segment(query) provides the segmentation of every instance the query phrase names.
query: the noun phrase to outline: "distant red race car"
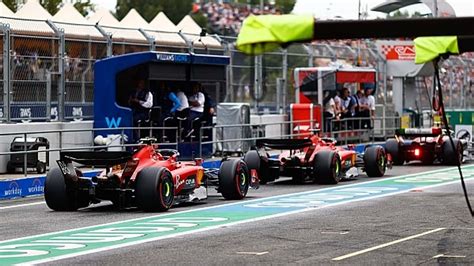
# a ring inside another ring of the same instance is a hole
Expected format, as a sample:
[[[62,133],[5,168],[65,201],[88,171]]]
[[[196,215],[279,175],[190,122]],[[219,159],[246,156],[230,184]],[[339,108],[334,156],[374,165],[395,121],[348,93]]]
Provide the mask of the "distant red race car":
[[[141,147],[135,153],[126,152],[84,151],[62,152],[58,163],[59,167],[51,169],[47,175],[45,185],[45,197],[48,207],[57,211],[73,211],[104,200],[110,200],[119,208],[134,206],[146,211],[166,211],[175,203],[196,201],[207,198],[208,186],[215,186],[225,199],[236,200],[243,199],[251,186],[258,187],[258,180],[256,176],[252,178],[245,162],[239,159],[224,159],[219,169],[206,169],[201,166],[202,160],[182,162],[178,161],[178,151],[168,149],[157,149],[153,139],[144,139]],[[81,164],[106,168],[99,174],[91,178],[84,177],[82,172],[73,166],[73,161]]]
[[[336,140],[328,138],[321,138],[315,135],[310,138],[304,139],[266,139],[258,140],[256,144],[257,149],[246,153],[244,160],[251,169],[256,169],[261,184],[275,180],[281,176],[292,177],[295,182],[300,183],[310,179],[317,183],[330,184],[335,184],[344,178],[350,178],[358,175],[358,169],[365,171],[369,177],[380,177],[384,175],[387,166],[390,166],[390,161],[387,157],[384,148],[380,146],[371,146],[367,148],[363,154],[359,154],[355,151],[350,149],[345,149],[336,145]],[[277,159],[271,158],[264,148],[269,148],[279,150],[287,150],[279,155]]]
[[[467,147],[468,143],[464,140],[453,138],[454,148],[450,142],[448,137],[442,129],[438,127],[433,128],[413,128],[397,129],[396,132],[395,137],[387,140],[385,145],[387,153],[391,154],[392,159],[394,164],[398,165],[402,165],[406,162],[415,161],[420,161],[424,164],[432,164],[436,160],[447,165],[456,165],[463,162],[463,152]]]

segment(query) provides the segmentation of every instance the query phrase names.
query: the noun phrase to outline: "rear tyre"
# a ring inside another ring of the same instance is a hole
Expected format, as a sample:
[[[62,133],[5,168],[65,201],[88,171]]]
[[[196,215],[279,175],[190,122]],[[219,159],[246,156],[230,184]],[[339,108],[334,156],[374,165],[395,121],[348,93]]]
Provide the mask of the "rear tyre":
[[[366,172],[369,177],[381,177],[385,174],[386,168],[386,156],[384,148],[380,146],[371,146],[373,147],[368,147],[365,152],[363,157],[364,163],[364,167]]]
[[[174,204],[174,185],[171,173],[165,167],[149,167],[141,170],[138,174],[135,187],[135,192],[137,207],[145,211],[167,211]]]
[[[219,179],[219,190],[225,199],[230,200],[239,200],[244,198],[247,194],[250,182],[250,177],[248,168],[245,162],[241,160],[237,159],[227,160],[222,163],[220,168],[218,177]]]
[[[77,198],[78,191],[67,190],[65,178],[63,174],[59,168],[52,168],[48,173],[46,177],[44,192],[45,200],[49,208],[56,211],[74,211],[79,208]]]
[[[261,184],[266,184],[268,181],[268,169],[266,164],[262,159],[259,154],[256,150],[251,150],[246,153],[244,157],[244,161],[246,164],[249,171],[253,169],[255,169],[257,172],[260,183]]]
[[[340,180],[340,176],[341,164],[340,159],[338,155],[335,151],[329,150],[322,150],[317,153],[314,159],[313,164],[313,174],[316,183],[325,184],[337,184]]]
[[[461,142],[457,139],[453,139],[453,141],[455,149],[454,150],[449,139],[447,139],[443,142],[442,147],[442,155],[443,163],[447,165],[462,165],[463,150]]]
[[[402,152],[400,151],[400,147],[398,141],[394,139],[388,139],[385,146],[386,152],[387,153],[391,155],[392,161],[394,165],[402,165],[404,164],[404,160]]]

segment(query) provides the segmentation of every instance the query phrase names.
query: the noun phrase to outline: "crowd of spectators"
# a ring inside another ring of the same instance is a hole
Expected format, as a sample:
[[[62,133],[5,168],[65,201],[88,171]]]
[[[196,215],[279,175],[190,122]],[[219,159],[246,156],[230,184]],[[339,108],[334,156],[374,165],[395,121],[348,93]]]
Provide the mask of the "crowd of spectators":
[[[272,4],[265,3],[262,11],[259,6],[254,6],[243,4],[230,3],[222,2],[224,3],[208,2],[200,5],[199,8],[208,19],[209,26],[215,33],[230,36],[236,36],[240,30],[243,20],[251,14],[257,15],[262,14],[281,14],[281,11]]]
[[[335,91],[326,91],[323,101],[323,108],[324,130],[327,132],[342,130],[356,130],[360,129],[364,130],[373,128],[373,121],[375,117],[375,109],[374,84],[368,83],[366,84],[361,84],[361,88],[356,90],[355,94],[351,95],[351,91],[348,86],[344,86],[340,89]]]

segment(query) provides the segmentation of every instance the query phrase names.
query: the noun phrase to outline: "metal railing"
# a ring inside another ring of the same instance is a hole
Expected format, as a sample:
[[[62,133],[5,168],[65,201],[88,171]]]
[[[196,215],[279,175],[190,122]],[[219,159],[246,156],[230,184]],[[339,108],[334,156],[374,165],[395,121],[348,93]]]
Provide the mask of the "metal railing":
[[[203,136],[203,131],[211,129],[222,132],[219,136],[225,136],[224,130],[229,129],[239,129],[245,131],[244,129],[251,129],[250,136],[229,139],[223,138],[217,138],[213,140],[205,141],[200,142],[201,152],[203,145],[213,144],[215,152],[232,153],[245,153],[254,145],[256,140],[270,138],[277,138],[282,139],[307,137],[313,134],[317,134],[326,137],[330,137],[338,140],[342,144],[372,142],[376,140],[374,133],[375,128],[363,128],[362,125],[368,118],[360,117],[358,118],[347,118],[336,121],[331,121],[331,123],[337,123],[340,125],[346,125],[346,127],[341,127],[336,130],[321,132],[316,128],[310,128],[307,130],[303,130],[299,127],[291,128],[293,124],[316,124],[316,120],[302,120],[292,121],[274,122],[254,124],[226,125],[218,125],[210,127],[202,127],[200,130],[200,135]],[[258,136],[258,132],[262,132],[261,128],[265,128],[268,126],[280,126],[280,135],[274,135]],[[233,150],[226,150],[222,148],[224,143],[234,143],[232,142],[249,143],[240,147],[247,147],[247,149],[240,148]],[[396,125],[400,125],[400,117],[391,117],[387,119],[394,119]],[[347,125],[351,124],[355,125],[357,123],[361,126],[357,129],[351,128]],[[384,128],[388,132],[395,132],[396,127],[392,128]],[[372,122],[372,126],[375,120],[382,120],[382,118],[375,118]],[[217,137],[220,134],[215,134]],[[202,157],[202,153],[199,155]]]
[[[260,123],[256,124],[222,125],[206,126],[200,127],[198,136],[191,137],[191,141],[199,142],[199,156],[203,159],[203,146],[212,145],[213,154],[220,153],[239,153],[243,154],[252,148],[258,139],[273,138],[283,139],[308,137],[314,134],[337,139],[342,144],[369,142],[375,141],[374,128],[363,128],[362,125],[367,118],[348,118],[330,122],[338,125],[336,129],[322,133],[316,128],[310,128],[303,130],[302,127],[294,126],[303,124],[312,125],[317,125],[316,120],[304,120]],[[164,127],[145,126],[137,127],[82,129],[50,130],[34,131],[19,133],[0,133],[0,139],[10,136],[23,138],[23,150],[0,152],[0,158],[17,154],[23,155],[23,173],[26,177],[28,166],[28,154],[48,153],[51,159],[51,153],[72,150],[102,150],[117,149],[124,150],[141,144],[126,143],[127,132],[139,131],[142,136],[156,137],[154,133],[174,132],[177,142],[165,142],[155,143],[159,146],[173,146],[177,149],[184,140],[179,136],[180,132],[178,127]],[[38,150],[28,150],[28,139],[39,136],[54,139],[49,148]],[[106,131],[107,134],[115,133],[115,140],[119,139],[119,143],[112,141],[107,145],[94,145],[94,136]],[[225,130],[237,131],[235,128],[247,133],[235,138],[226,138]],[[400,117],[387,118],[395,121],[393,128],[383,128],[387,132],[394,132],[400,124]],[[84,140],[78,144],[65,141],[72,135],[77,136],[81,134]],[[225,143],[239,143],[239,149],[234,150],[224,149]],[[279,127],[273,134],[264,134],[267,127]],[[208,140],[201,139],[207,129],[213,135]],[[371,122],[373,126],[376,120],[382,120],[382,118],[376,118]],[[355,128],[357,124],[362,126]]]

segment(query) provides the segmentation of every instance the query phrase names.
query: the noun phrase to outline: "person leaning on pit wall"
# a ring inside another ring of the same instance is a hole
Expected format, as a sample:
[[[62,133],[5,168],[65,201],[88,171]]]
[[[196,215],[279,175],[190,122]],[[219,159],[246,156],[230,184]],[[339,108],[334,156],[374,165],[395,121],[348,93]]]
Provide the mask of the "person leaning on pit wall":
[[[372,96],[373,90],[373,88],[371,84],[364,86],[364,91],[362,91],[362,95],[359,99],[360,113],[360,117],[368,118],[362,120],[362,128],[365,129],[371,129],[372,125],[371,121],[375,119],[375,99],[373,95]]]
[[[139,79],[136,83],[135,90],[129,98],[128,103],[132,110],[133,122],[133,126],[136,127],[140,126],[140,123],[146,120],[148,120],[150,111],[153,106],[153,96],[151,92],[145,86],[145,80]],[[140,138],[139,134],[140,130],[135,130],[134,135],[134,141],[136,141]]]
[[[177,88],[175,93],[180,103],[180,106],[177,108],[175,116],[181,118],[185,117],[187,118],[189,114],[189,106],[188,99],[186,95],[181,89]]]
[[[335,95],[335,92],[331,91],[325,91],[325,96],[323,100],[323,104],[324,110],[323,109],[324,130],[326,132],[330,132],[333,130],[332,125],[332,121],[333,119],[337,119],[336,114],[336,108],[334,99],[333,99]]]
[[[188,99],[190,107],[189,120],[186,137],[188,137],[194,132],[193,123],[202,117],[204,112],[205,97],[204,95],[201,91],[201,85],[198,83],[194,83],[192,89],[192,93],[193,93]]]

